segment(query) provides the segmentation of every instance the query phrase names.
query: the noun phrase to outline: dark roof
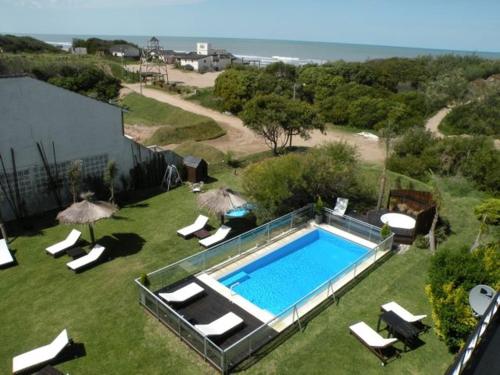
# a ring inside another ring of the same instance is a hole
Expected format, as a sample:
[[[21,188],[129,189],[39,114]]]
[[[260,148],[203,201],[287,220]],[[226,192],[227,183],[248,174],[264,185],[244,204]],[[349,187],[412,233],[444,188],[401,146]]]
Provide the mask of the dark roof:
[[[154,36],[149,40],[152,42],[158,42],[159,40],[155,37]]]
[[[138,48],[131,45],[124,44],[120,44],[118,45],[114,45],[108,49],[112,52],[124,52],[135,51],[139,52],[139,50]]]
[[[183,160],[183,164],[186,166],[196,168],[197,168],[203,160],[204,163],[204,160],[200,158],[193,156],[185,156]]]
[[[176,55],[179,59],[198,60],[209,57],[211,55],[202,55],[195,53],[180,53]]]

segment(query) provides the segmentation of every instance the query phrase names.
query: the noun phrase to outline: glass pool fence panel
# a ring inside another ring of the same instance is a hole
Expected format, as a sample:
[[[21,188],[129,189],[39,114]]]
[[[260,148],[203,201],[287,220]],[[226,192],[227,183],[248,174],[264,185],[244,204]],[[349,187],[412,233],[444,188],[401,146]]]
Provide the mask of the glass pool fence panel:
[[[163,288],[187,277],[212,268],[237,256],[249,250],[266,245],[269,241],[291,230],[299,227],[303,225],[312,218],[313,212],[312,205],[309,205],[272,221],[243,234],[201,252],[158,270],[148,274],[148,279],[150,283],[149,290],[157,291]]]
[[[192,326],[173,310],[169,306],[164,304],[137,280],[136,280],[140,293],[140,301],[150,312],[171,329],[174,333],[185,341],[193,348],[201,354],[206,360],[211,362],[215,366],[222,370],[221,364],[223,360],[223,351],[204,336],[195,330]]]
[[[261,347],[266,344],[279,334],[267,324],[263,324],[255,330],[239,341],[231,346],[225,349],[224,353],[225,365],[227,371],[243,360],[250,356]]]
[[[334,226],[349,233],[354,234],[363,238],[371,242],[377,243],[381,241],[380,228],[367,223],[356,219],[346,215],[342,216],[335,215],[331,209],[325,208],[324,211],[325,218],[325,222],[330,225]]]
[[[227,370],[239,362],[249,356],[255,351],[268,342],[278,334],[272,327],[282,321],[289,321],[299,325],[300,321],[304,316],[318,305],[324,302],[326,297],[331,298],[335,298],[334,291],[335,283],[343,277],[351,273],[353,278],[359,275],[362,270],[361,264],[367,261],[372,256],[374,261],[379,259],[380,250],[386,250],[391,248],[394,236],[392,233],[391,236],[380,242],[378,246],[366,254],[355,263],[343,270],[302,298],[299,301],[282,312],[273,319],[255,330],[228,348],[224,352],[225,361]],[[377,236],[380,240],[379,228],[367,225],[369,226],[364,232],[373,242]],[[359,224],[365,224],[354,219],[350,224],[354,224],[355,230],[359,230]],[[346,218],[338,222],[345,224],[352,218]],[[315,302],[316,298],[322,299]]]

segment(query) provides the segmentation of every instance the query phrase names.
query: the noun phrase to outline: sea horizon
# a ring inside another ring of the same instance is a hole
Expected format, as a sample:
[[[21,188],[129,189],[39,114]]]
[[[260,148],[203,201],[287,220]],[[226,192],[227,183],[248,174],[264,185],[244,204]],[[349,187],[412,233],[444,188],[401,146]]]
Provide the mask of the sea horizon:
[[[52,44],[70,45],[74,38],[80,38],[85,39],[93,37],[107,39],[122,39],[143,47],[152,36],[156,36],[163,48],[178,51],[195,51],[197,42],[210,42],[214,48],[222,48],[239,57],[259,60],[264,63],[269,63],[275,61],[284,61],[298,64],[311,63],[321,63],[338,60],[353,61],[362,61],[385,58],[398,57],[414,57],[431,55],[436,56],[449,54],[478,56],[493,59],[500,59],[500,52],[490,51],[477,51],[449,49],[363,44],[338,42],[308,41],[277,39],[247,38],[181,36],[137,35],[79,34],[45,34],[23,33],[12,33],[12,35],[30,36]]]

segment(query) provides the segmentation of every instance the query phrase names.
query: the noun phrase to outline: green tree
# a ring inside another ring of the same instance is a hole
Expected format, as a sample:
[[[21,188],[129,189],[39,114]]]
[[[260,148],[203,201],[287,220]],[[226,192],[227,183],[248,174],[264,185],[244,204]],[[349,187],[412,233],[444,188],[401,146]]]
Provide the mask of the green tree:
[[[384,163],[380,181],[379,193],[377,203],[377,211],[382,207],[383,200],[385,193],[387,182],[387,178],[388,162],[391,150],[391,143],[396,134],[395,128],[395,124],[404,116],[404,109],[402,104],[395,104],[391,109],[389,113],[387,118],[385,127],[382,128],[380,132],[384,142],[385,148],[385,152]]]
[[[287,100],[287,108],[286,112],[287,118],[284,128],[288,132],[289,142],[289,147],[292,147],[292,140],[293,136],[297,135],[304,139],[309,139],[311,130],[318,129],[324,132],[324,124],[319,121],[316,110],[309,104],[305,102],[299,101]]]
[[[276,95],[273,94],[269,95],[258,95],[246,104],[241,115],[244,125],[250,128],[258,135],[263,137],[266,143],[272,150],[274,155],[281,153],[289,141],[290,133],[286,128],[289,119],[288,112],[288,103],[286,99]]]
[[[307,100],[311,103],[322,100],[333,95],[338,87],[344,83],[344,79],[327,68],[315,66],[306,66],[300,70],[298,77],[298,87],[301,87],[305,98]]]
[[[76,203],[81,183],[81,170],[82,160],[75,160],[71,162],[70,167],[67,173],[68,181],[70,186],[70,190],[73,199],[73,203]]]
[[[214,89],[214,94],[222,99],[222,106],[224,110],[229,111],[236,114],[241,112],[246,102],[254,96],[255,92],[255,83],[259,73],[257,70],[241,69],[227,69],[217,77]]]
[[[325,202],[333,203],[338,196],[348,196],[358,203],[368,199],[368,193],[363,190],[358,173],[358,158],[355,148],[345,143],[328,143],[320,147],[316,147],[302,154],[288,154],[279,158],[272,158],[253,164],[246,169],[242,178],[242,182],[245,193],[252,201],[257,203],[259,219],[270,219],[315,201],[320,197]]]
[[[474,213],[480,222],[479,231],[474,243],[471,248],[471,251],[477,248],[480,244],[482,235],[488,232],[489,226],[496,226],[500,225],[500,199],[496,198],[490,198],[485,200],[480,204],[474,208]]]
[[[108,187],[110,191],[110,199],[109,197],[110,202],[115,203],[115,181],[118,174],[118,168],[116,163],[114,160],[110,160],[107,165],[103,178],[105,183]]]
[[[435,254],[437,245],[436,242],[436,228],[439,218],[439,214],[440,214],[443,201],[442,194],[437,181],[436,176],[431,172],[432,195],[435,205],[435,210],[431,226],[429,232],[429,245],[431,253]]]
[[[466,99],[468,91],[468,83],[461,69],[456,69],[452,71],[442,73],[434,80],[430,82],[426,85],[425,91],[430,103],[435,109],[443,106],[462,103]]]

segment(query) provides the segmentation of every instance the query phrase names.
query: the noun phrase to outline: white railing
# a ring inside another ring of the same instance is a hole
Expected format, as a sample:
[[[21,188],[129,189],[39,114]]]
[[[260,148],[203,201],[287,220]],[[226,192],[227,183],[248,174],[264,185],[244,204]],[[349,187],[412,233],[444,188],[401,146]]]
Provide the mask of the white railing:
[[[474,351],[480,342],[483,335],[491,321],[493,320],[500,306],[500,294],[498,291],[485,312],[473,333],[469,337],[468,341],[458,355],[456,361],[450,368],[447,374],[452,375],[460,375],[467,365]]]

